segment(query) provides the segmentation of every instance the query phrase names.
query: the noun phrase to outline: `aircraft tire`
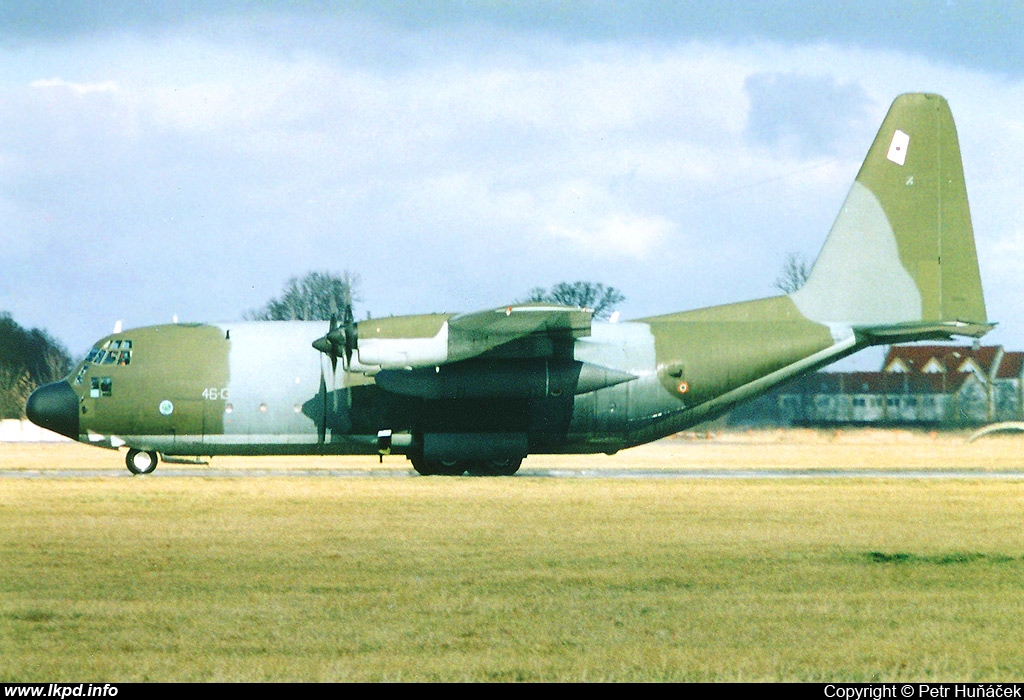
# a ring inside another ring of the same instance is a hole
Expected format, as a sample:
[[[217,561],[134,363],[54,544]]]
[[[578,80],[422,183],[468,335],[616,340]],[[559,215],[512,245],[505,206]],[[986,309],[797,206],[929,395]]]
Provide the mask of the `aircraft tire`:
[[[158,463],[158,457],[156,451],[144,451],[133,448],[126,453],[126,464],[128,469],[132,474],[139,475],[149,474],[154,471]]]
[[[467,463],[464,461],[448,461],[438,460],[436,464],[437,471],[434,473],[445,476],[461,476],[467,471]]]
[[[467,467],[467,463],[463,461],[457,461],[447,462],[440,460],[428,460],[421,456],[416,456],[409,458],[416,472],[424,476],[460,476],[466,472]]]
[[[415,471],[422,476],[432,476],[434,473],[424,458],[418,455],[409,455],[408,457]]]
[[[522,459],[509,458],[502,460],[483,460],[470,462],[468,469],[469,474],[475,476],[510,476],[515,474],[521,465]]]

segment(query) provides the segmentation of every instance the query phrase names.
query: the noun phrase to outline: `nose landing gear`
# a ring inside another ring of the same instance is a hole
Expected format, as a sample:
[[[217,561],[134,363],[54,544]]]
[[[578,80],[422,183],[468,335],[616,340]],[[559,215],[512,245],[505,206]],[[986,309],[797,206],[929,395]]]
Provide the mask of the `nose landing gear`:
[[[155,469],[158,463],[158,454],[154,451],[144,451],[132,448],[126,453],[126,464],[129,471],[133,474],[138,475],[149,474]]]

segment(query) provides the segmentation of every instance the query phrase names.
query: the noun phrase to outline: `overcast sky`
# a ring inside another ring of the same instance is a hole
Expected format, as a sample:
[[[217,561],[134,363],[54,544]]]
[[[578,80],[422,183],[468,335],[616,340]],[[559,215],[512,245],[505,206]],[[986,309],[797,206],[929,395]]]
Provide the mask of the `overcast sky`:
[[[1001,324],[985,341],[1024,351],[1024,223],[1024,10],[1019,2],[858,2],[837,11],[820,2],[453,3],[307,2],[5,2],[0,8],[0,306],[24,326],[45,328],[78,356],[122,319],[126,327],[166,322],[235,320],[278,294],[289,278],[312,270],[357,272],[362,278],[357,316],[484,309],[520,299],[533,287],[583,279],[614,285],[627,296],[620,312],[627,318],[772,295],[787,252],[815,258],[891,100],[902,92],[925,91],[946,95],[957,120],[990,319]]]

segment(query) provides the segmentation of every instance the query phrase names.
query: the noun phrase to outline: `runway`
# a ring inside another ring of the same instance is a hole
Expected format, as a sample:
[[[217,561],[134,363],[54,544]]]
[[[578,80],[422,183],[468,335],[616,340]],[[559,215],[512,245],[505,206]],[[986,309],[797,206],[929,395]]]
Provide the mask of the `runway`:
[[[1023,436],[992,436],[970,443],[964,433],[937,434],[906,431],[779,431],[714,434],[704,439],[674,438],[622,451],[614,455],[596,454],[530,455],[512,479],[617,480],[757,480],[954,479],[1024,481]],[[168,479],[325,478],[348,479],[444,479],[453,477],[420,477],[403,455],[386,455],[380,463],[376,456],[278,456],[202,458],[205,464],[162,460],[152,474],[134,477],[125,467],[123,451],[100,450],[85,444],[67,442],[55,444],[0,444],[0,479]]]
[[[0,479],[89,479],[106,478],[129,479],[200,478],[231,479],[258,478],[326,478],[393,479],[416,478],[445,479],[457,478],[556,479],[638,479],[645,480],[668,479],[713,480],[845,479],[954,480],[989,480],[1024,481],[1024,471],[980,469],[902,469],[898,468],[876,469],[707,469],[681,468],[640,469],[622,468],[580,469],[558,468],[522,468],[514,477],[422,477],[410,468],[390,467],[360,469],[356,468],[313,468],[307,469],[187,467],[163,465],[148,475],[134,475],[124,469],[0,469]]]

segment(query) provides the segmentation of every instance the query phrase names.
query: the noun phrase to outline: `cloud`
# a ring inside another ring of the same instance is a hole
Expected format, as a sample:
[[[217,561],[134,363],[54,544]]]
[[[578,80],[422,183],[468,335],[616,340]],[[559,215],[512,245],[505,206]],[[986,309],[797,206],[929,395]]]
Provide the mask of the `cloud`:
[[[649,259],[653,251],[675,230],[675,226],[663,217],[655,216],[647,217],[627,215],[613,215],[595,221],[587,228],[578,227],[572,228],[552,223],[547,228],[547,232],[554,236],[566,239],[578,250],[589,255],[610,259],[621,259],[623,256],[640,260]]]
[[[42,89],[53,88],[59,88],[67,89],[78,95],[86,95],[92,93],[116,93],[120,89],[115,81],[108,81],[97,83],[79,83],[69,82],[59,78],[51,78],[49,79],[41,79],[30,82],[30,87]]]
[[[819,76],[791,73],[755,73],[746,79],[745,88],[751,100],[746,133],[752,142],[810,157],[848,153],[850,148],[848,137],[867,116],[872,102],[862,87],[856,83],[838,83],[834,77],[826,75]]]
[[[376,47],[389,46],[388,34],[422,32],[451,35],[469,32],[485,36],[500,35],[517,39],[539,35],[553,41],[575,43],[674,44],[687,41],[730,45],[733,49],[761,41],[784,45],[807,45],[829,42],[837,46],[898,51],[1005,75],[1020,75],[1024,64],[1024,44],[1019,40],[1024,21],[1024,7],[1014,2],[899,2],[879,0],[823,5],[815,0],[791,0],[766,7],[761,0],[735,0],[727,4],[690,0],[625,3],[539,3],[528,0],[510,0],[502,3],[456,2],[383,3],[373,0],[355,0],[343,3],[296,3],[285,0],[183,0],[171,4],[158,0],[64,0],[57,11],[49,5],[28,0],[11,0],[0,5],[0,37],[15,43],[30,42],[62,43],[88,37],[127,32],[153,36],[177,32],[213,34],[238,31],[237,23],[252,27],[255,35],[263,33],[267,26],[303,22],[303,31],[297,36],[285,31],[268,32],[258,37],[267,45],[284,41],[297,43],[298,47],[325,50],[338,37],[337,26],[357,23],[377,25],[385,30]]]
[[[950,92],[965,151],[989,148],[978,135],[1019,127],[1020,90],[999,77],[899,54],[830,43],[766,41],[784,28],[752,28],[745,35],[720,9],[696,11],[696,29],[590,29],[574,5],[557,21],[523,6],[457,5],[428,5],[415,16],[369,3],[350,11],[293,11],[272,2],[251,6],[218,2],[209,15],[195,4],[183,20],[126,9],[131,21],[68,19],[43,39],[22,33],[31,50],[0,47],[0,265],[11,289],[36,288],[11,311],[37,314],[18,321],[51,328],[76,348],[92,341],[94,319],[124,318],[131,325],[180,318],[225,320],[264,303],[291,276],[326,267],[362,273],[367,307],[376,313],[479,308],[569,278],[613,283],[630,298],[623,314],[640,315],[769,294],[785,252],[798,249],[811,257],[820,246],[890,99],[905,88]],[[1019,220],[1013,140],[1001,146],[1003,185],[992,191],[993,168],[986,162],[969,186],[982,214],[997,206]],[[82,294],[113,273],[132,295]],[[716,11],[733,39],[698,31]],[[625,16],[595,7],[596,23]],[[672,266],[659,263],[671,251]]]
[[[989,244],[989,253],[987,261],[991,267],[990,271],[1001,276],[1005,276],[1020,286],[1024,284],[1021,278],[1021,272],[1024,268],[1024,229],[1017,228],[1001,235]]]

